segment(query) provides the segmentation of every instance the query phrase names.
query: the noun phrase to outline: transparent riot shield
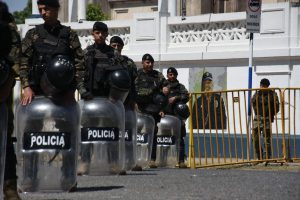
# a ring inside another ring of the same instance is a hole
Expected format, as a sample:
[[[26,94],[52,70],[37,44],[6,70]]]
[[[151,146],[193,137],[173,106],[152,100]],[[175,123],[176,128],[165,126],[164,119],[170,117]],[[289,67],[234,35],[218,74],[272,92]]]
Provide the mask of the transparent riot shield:
[[[51,99],[41,96],[37,96],[31,103],[26,106],[18,105],[16,112],[18,145],[17,151],[18,161],[19,184],[23,192],[50,192],[69,191],[77,182],[76,170],[77,166],[78,148],[78,139],[80,128],[80,109],[77,103],[73,101],[63,105],[58,102],[54,103]]]
[[[169,115],[165,115],[165,117],[161,118],[160,123],[158,123],[157,144],[157,157],[156,161],[159,167],[174,167],[178,162],[179,154],[180,153],[176,150],[179,149],[179,144],[180,140],[179,140],[181,128],[181,120],[180,120],[176,117]]]
[[[153,117],[149,115],[141,113],[137,113],[137,146],[136,150],[137,156],[137,165],[138,165],[144,168],[147,167],[151,157],[151,152],[152,148],[154,131],[155,127],[155,121]]]
[[[124,138],[121,133],[124,132],[125,124],[124,116],[125,114],[123,103],[118,101],[113,103],[106,98],[97,97],[92,100],[86,101],[80,101],[81,111],[82,111],[81,118],[81,133],[80,168],[84,165],[82,174],[93,175],[99,175],[118,174],[124,167]]]
[[[1,150],[0,157],[0,199],[3,199],[3,184],[4,178],[5,160],[6,151],[7,133],[7,111],[5,102],[0,103],[0,114],[1,112],[0,121],[0,152]]]
[[[136,135],[137,126],[136,128],[137,122],[136,112],[135,111],[130,109],[126,109],[125,112],[125,169],[128,170],[132,169],[136,164]]]

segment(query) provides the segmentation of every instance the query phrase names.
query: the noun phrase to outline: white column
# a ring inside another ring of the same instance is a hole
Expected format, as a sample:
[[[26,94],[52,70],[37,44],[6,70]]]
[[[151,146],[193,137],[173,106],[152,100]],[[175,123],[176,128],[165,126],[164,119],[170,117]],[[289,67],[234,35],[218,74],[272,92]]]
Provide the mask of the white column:
[[[170,14],[170,16],[176,16],[177,14],[176,15],[177,11],[177,0],[168,0],[168,11]]]
[[[86,0],[78,0],[77,3],[78,1],[77,8],[78,13],[77,17],[78,21],[81,20],[86,20]]]
[[[38,15],[40,15],[39,12],[37,4],[37,0],[32,0],[32,14],[33,16]]]

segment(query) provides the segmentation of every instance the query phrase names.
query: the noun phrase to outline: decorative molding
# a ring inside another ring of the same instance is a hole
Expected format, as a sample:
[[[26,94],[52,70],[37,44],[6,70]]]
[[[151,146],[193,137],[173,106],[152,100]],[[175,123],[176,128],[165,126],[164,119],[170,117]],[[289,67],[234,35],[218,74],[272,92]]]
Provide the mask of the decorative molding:
[[[126,50],[126,46],[130,43],[130,27],[121,27],[119,28],[113,28],[109,29],[109,34],[107,38],[107,43],[108,43],[111,37],[117,35],[122,38],[122,39],[124,42],[124,47]],[[94,40],[92,35],[91,34],[91,30],[87,29],[84,29],[80,30],[75,30],[77,33],[79,37],[79,39],[83,49],[84,49],[88,46],[94,43]]]
[[[246,32],[246,24],[244,20],[243,21],[221,22],[206,23],[198,24],[178,24],[169,26],[170,30],[170,44],[181,44],[188,43],[186,44],[194,43],[213,42],[236,41],[245,40],[249,39],[249,33]]]

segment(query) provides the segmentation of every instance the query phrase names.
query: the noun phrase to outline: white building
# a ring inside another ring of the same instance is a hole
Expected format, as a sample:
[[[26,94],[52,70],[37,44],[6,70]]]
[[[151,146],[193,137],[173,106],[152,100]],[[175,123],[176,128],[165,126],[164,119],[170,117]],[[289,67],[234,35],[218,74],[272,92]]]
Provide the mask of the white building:
[[[213,72],[216,90],[237,89],[248,88],[249,33],[246,32],[246,12],[214,14],[208,14],[183,18],[179,16],[169,15],[175,12],[176,7],[169,1],[160,0],[158,4],[159,12],[145,13],[135,13],[132,20],[120,20],[106,21],[109,28],[110,38],[113,34],[121,36],[125,41],[124,53],[130,57],[139,65],[143,54],[148,53],[152,54],[155,60],[155,66],[165,73],[167,68],[171,66],[176,67],[179,72],[178,79],[192,92],[200,92],[200,81],[204,70]],[[300,87],[300,3],[276,3],[262,5],[261,29],[260,34],[254,34],[253,88],[257,88],[261,78],[265,77],[270,79],[272,87]],[[83,48],[92,43],[91,30],[93,22],[74,23],[66,24],[77,31]],[[27,24],[20,26],[22,37],[34,25],[43,21],[41,20],[27,20]],[[78,0],[78,4],[83,5],[85,0]],[[84,12],[79,10],[83,20]],[[84,9],[84,5],[79,8]]]

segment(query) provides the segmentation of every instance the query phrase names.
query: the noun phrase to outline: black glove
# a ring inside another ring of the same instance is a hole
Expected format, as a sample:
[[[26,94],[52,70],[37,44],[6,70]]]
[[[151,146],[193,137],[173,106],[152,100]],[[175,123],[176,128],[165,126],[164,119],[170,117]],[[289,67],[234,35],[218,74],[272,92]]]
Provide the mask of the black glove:
[[[81,94],[81,99],[85,100],[89,100],[93,99],[93,95],[88,91],[86,91]]]

